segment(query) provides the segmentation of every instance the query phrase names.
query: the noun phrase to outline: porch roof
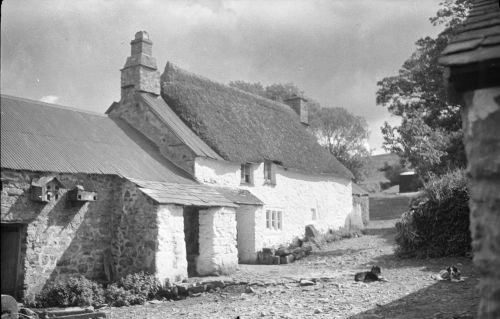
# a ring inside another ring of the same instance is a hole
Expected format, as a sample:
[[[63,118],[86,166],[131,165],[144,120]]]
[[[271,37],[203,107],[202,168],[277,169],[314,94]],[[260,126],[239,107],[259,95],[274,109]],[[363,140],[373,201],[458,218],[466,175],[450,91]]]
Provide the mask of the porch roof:
[[[261,206],[265,204],[257,197],[247,190],[235,188],[223,187],[214,187],[220,193],[226,198],[237,204],[246,205],[252,205]]]
[[[221,207],[239,207],[235,203],[218,192],[215,188],[204,185],[193,185],[147,181],[135,179],[127,179],[138,186],[139,190],[155,201],[160,204],[174,204],[186,206],[198,206]]]

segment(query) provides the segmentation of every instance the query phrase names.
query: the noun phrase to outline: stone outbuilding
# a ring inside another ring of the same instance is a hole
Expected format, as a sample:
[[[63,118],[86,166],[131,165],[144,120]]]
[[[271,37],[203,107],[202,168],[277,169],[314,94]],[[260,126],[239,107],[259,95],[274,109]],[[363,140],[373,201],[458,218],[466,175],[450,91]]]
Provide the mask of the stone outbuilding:
[[[1,162],[2,166],[1,223],[1,248],[2,294],[30,298],[48,283],[63,276],[81,274],[93,279],[112,280],[132,272],[145,271],[155,273],[160,280],[178,281],[188,276],[188,266],[197,274],[228,273],[237,267],[235,204],[210,187],[200,185],[188,174],[161,155],[157,148],[135,129],[123,121],[98,114],[9,96],[1,95]],[[187,233],[200,239],[201,246],[195,250],[185,240]],[[196,254],[192,266],[188,264],[187,253]],[[193,215],[200,219],[200,225],[188,222]]]
[[[442,53],[439,62],[447,68],[446,75],[450,90],[450,95],[456,98],[455,102],[463,105],[462,114],[463,121],[464,141],[468,165],[470,199],[469,204],[471,212],[470,216],[472,241],[473,260],[482,277],[479,285],[481,298],[479,309],[478,318],[500,318],[500,237],[500,132],[499,128],[500,118],[500,8],[497,0],[475,0],[468,16]]]

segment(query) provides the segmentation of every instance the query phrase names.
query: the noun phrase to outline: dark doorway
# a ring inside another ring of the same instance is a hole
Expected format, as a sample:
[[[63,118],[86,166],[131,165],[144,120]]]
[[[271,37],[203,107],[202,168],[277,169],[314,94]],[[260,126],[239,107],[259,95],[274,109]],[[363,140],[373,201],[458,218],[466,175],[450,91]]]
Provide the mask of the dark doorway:
[[[196,265],[199,254],[199,209],[195,207],[185,207],[183,212],[184,222],[184,230],[186,247],[186,251],[188,266],[188,276],[190,277],[197,276]]]
[[[18,288],[19,266],[21,243],[21,231],[23,228],[21,224],[1,224],[1,275],[1,294],[5,294],[10,295],[17,299],[18,296]]]

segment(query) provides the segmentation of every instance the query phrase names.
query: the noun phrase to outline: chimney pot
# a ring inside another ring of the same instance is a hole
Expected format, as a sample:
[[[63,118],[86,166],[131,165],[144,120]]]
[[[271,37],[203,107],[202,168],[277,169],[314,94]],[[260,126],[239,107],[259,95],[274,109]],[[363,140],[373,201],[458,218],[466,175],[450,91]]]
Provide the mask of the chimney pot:
[[[135,34],[135,40],[149,40],[149,34],[145,31],[140,31]]]

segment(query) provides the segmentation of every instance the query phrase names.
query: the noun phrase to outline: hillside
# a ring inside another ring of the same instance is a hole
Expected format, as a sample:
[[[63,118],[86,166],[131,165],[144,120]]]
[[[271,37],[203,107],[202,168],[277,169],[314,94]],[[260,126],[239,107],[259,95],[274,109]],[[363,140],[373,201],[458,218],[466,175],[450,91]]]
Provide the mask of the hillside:
[[[386,183],[390,181],[385,177],[384,172],[380,170],[384,167],[386,163],[390,165],[398,164],[400,160],[399,156],[395,154],[389,153],[385,154],[375,155],[371,157],[371,162],[367,170],[367,176],[365,180],[360,184],[371,193],[378,192],[381,190],[380,187],[381,183]]]

